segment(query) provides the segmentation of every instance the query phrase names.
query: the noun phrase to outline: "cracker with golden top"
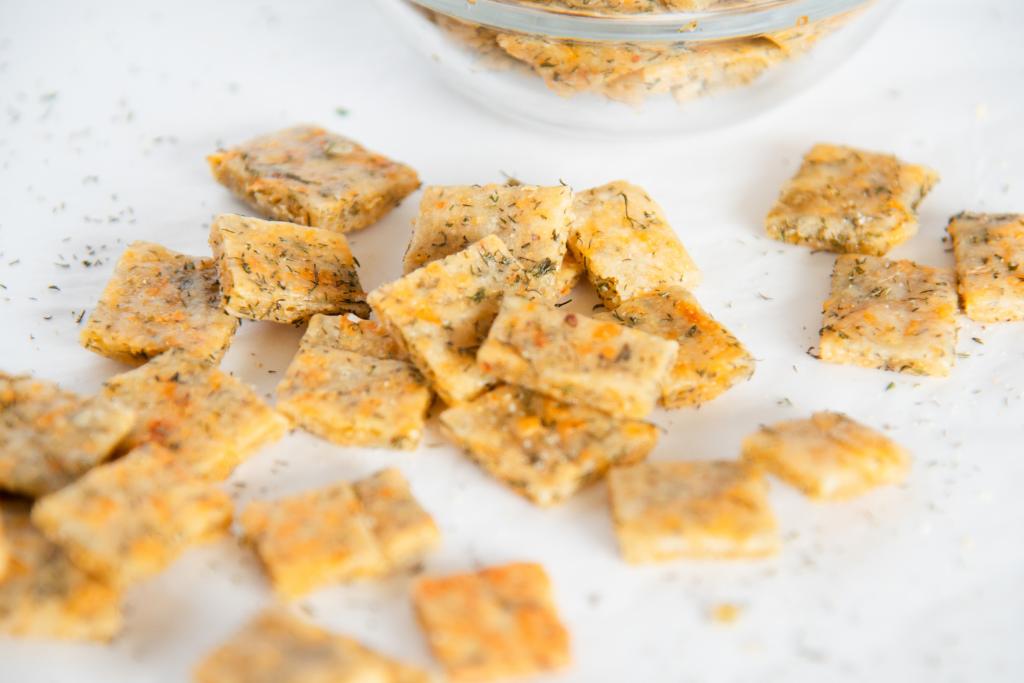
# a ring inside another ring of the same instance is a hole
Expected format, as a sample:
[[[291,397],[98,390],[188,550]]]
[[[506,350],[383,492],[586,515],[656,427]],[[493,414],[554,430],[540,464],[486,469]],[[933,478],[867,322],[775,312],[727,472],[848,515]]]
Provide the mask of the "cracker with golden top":
[[[396,343],[378,326],[370,321],[358,324],[344,318],[317,315],[312,319],[296,354],[277,389],[278,402],[276,408],[296,425],[320,437],[337,444],[412,449],[418,445],[432,400],[432,394],[421,375],[410,362],[381,354],[393,350],[395,356],[399,354]],[[376,356],[346,348],[351,348],[378,352]]]
[[[116,447],[132,428],[135,418],[132,411],[104,397],[87,397],[59,389],[59,385],[25,376],[13,376],[0,372],[0,489],[35,497],[60,489],[112,455]]]
[[[440,533],[433,519],[412,495],[408,482],[397,468],[388,468],[366,478],[354,482],[353,486],[374,538],[387,562],[389,571],[411,568],[440,543]]]
[[[872,256],[840,255],[836,260],[832,276],[831,294],[823,306],[824,318],[820,336],[820,358],[825,361],[923,375],[947,376],[956,359],[955,347],[957,334],[956,316],[958,305],[953,273],[949,269],[924,266],[906,260],[894,261]]]
[[[729,331],[706,312],[689,292],[681,288],[672,288],[661,292],[645,295],[623,302],[614,311],[598,313],[595,317],[604,320],[614,320],[622,324],[676,341],[680,347],[674,364],[662,382],[661,402],[667,409],[699,405],[715,398],[735,384],[750,378],[754,371],[755,362],[747,350]]]
[[[777,202],[764,221],[768,235],[777,240],[840,253],[856,253],[880,256],[912,237],[918,230],[917,206],[940,179],[937,173],[925,167],[906,163],[891,155],[874,153],[848,147],[818,143],[805,156],[799,171],[783,188]]]
[[[553,598],[550,580],[542,565],[530,563],[515,563],[486,569],[473,573],[422,579],[414,586],[413,599],[418,618],[433,652],[452,682],[489,681],[510,677],[534,675],[560,669],[569,665],[571,659],[569,634],[559,618]]]
[[[613,520],[622,555],[629,563],[646,563],[681,558],[752,558],[774,554],[779,546],[777,525],[767,498],[768,485],[760,469],[741,462],[723,461],[694,461],[690,462],[659,462],[612,469],[608,477]]]
[[[860,495],[876,487],[898,483],[906,478],[910,463],[909,453],[884,435],[840,413],[819,411],[807,419],[791,420],[762,427],[743,441],[743,455],[746,460],[761,466],[814,499],[841,500]]]
[[[190,467],[182,462],[179,454],[154,444],[148,444],[111,463],[97,467],[69,486],[38,500],[32,511],[32,521],[49,539],[62,547],[77,565],[115,586],[127,586],[161,571],[191,546],[221,536],[232,521],[232,504],[228,495],[213,484],[196,476]]]
[[[152,243],[136,241],[130,244],[119,260],[112,276],[80,335],[81,345],[101,355],[130,364],[137,365],[170,349],[183,349],[212,361],[220,360],[229,345],[240,321],[222,309],[216,264],[212,259],[187,256]]]
[[[463,250],[428,264],[391,283],[382,286],[370,293],[367,300],[382,322],[442,399],[450,404],[473,399],[495,382],[476,364],[476,353],[487,334],[506,292],[526,291],[529,278],[499,236],[489,235]]]
[[[991,214],[963,212],[949,221],[948,230],[953,240],[959,294],[968,318],[981,322],[1024,321],[1024,214]]]
[[[251,387],[199,359],[178,351],[169,351],[140,367],[112,378],[105,383],[102,395],[131,408],[136,414],[136,421],[121,447],[126,450],[148,443],[155,443],[177,452],[180,460],[188,465],[198,474],[215,479],[225,479],[234,468],[258,449],[284,436],[288,428],[288,421],[264,402]]]
[[[297,126],[256,138],[235,147],[209,155],[208,162],[215,178],[265,217],[341,232],[362,229],[376,222],[420,186],[419,178],[413,168],[366,149],[354,141],[316,126]]]
[[[245,538],[255,549],[266,567],[275,589],[284,596],[295,598],[327,584],[380,576],[415,563],[438,543],[439,533],[431,518],[413,498],[403,477],[394,469],[354,484],[343,482],[321,489],[273,501],[259,501],[252,503],[243,511],[240,520]]]
[[[31,522],[29,502],[0,497],[0,512],[9,552],[7,573],[0,583],[0,633],[5,636],[93,641],[108,641],[118,633],[122,626],[119,591],[85,572],[74,564],[63,550],[45,538]]]
[[[516,492],[539,505],[546,506],[561,503],[581,489],[603,477],[611,466],[631,464],[642,461],[657,443],[657,428],[643,421],[617,419],[590,407],[563,403],[525,388],[506,385],[497,388],[468,403],[450,408],[442,413],[440,418],[444,431],[467,452],[480,467]]]
[[[196,683],[327,683],[429,683],[431,677],[427,673],[389,658],[371,650],[351,638],[329,632],[289,614],[279,607],[263,611],[253,618],[226,642],[210,653],[196,666],[193,677]]]
[[[230,214],[221,214],[212,222],[209,242],[218,264],[223,302],[226,311],[237,317],[285,323],[304,321],[316,313],[331,314],[350,312],[365,318],[370,314],[359,279],[356,263],[345,236],[336,232],[279,221],[270,221]]]
[[[692,259],[667,222],[662,209],[639,187],[620,180],[577,194],[574,205],[575,221],[571,232],[569,245],[574,255],[582,264],[602,300],[609,309],[614,309],[621,301],[674,286],[691,289],[700,282],[700,274]]]
[[[428,186],[424,191],[412,238],[404,258],[405,273],[411,272],[425,264],[457,252],[491,234],[500,237],[531,279],[529,287],[545,298],[552,298],[558,295],[565,278],[560,281],[559,272],[565,258],[572,215],[573,194],[568,186],[542,187],[519,184],[509,185],[490,184],[481,186]]]
[[[504,381],[529,388],[565,402],[592,407],[618,417],[642,419],[653,410],[660,395],[662,381],[674,362],[678,348],[676,342],[610,321],[602,321],[562,310],[554,306],[509,295],[504,301],[487,338],[479,350],[477,360],[483,371]]]

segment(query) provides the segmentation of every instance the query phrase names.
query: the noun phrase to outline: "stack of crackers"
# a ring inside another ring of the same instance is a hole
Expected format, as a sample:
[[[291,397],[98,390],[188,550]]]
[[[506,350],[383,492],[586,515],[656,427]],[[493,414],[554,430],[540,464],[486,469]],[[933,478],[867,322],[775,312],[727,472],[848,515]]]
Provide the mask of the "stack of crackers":
[[[191,546],[227,534],[235,520],[239,539],[259,557],[282,603],[334,583],[371,580],[416,568],[441,541],[441,531],[397,468],[275,500],[257,500],[238,513],[220,485],[241,462],[294,427],[341,446],[416,449],[436,403],[440,427],[485,473],[534,504],[551,507],[607,476],[611,515],[625,561],[636,563],[682,558],[755,558],[777,552],[780,534],[768,498],[767,471],[818,500],[842,500],[906,478],[910,454],[882,434],[834,411],[763,427],[745,440],[739,460],[645,462],[659,438],[651,411],[699,406],[753,375],[754,357],[694,297],[700,272],[659,205],[640,187],[620,180],[577,193],[567,186],[483,185],[425,188],[404,261],[405,275],[366,294],[344,233],[370,226],[420,185],[415,171],[320,128],[303,126],[271,134],[209,157],[214,176],[263,216],[219,215],[210,226],[211,257],[187,256],[147,242],[128,246],[81,335],[85,348],[136,367],[110,379],[96,396],[81,396],[29,377],[0,374],[0,566],[0,633],[106,641],[121,628],[120,596],[126,588],[164,569]],[[788,242],[839,252],[821,334],[822,360],[939,376],[953,367],[958,283],[968,316],[985,321],[1024,319],[1024,221],[1020,216],[963,214],[950,221],[958,272],[883,257],[917,231],[916,207],[938,178],[934,172],[883,155],[821,144],[813,149],[767,219],[769,235]],[[539,564],[516,563],[416,582],[412,602],[435,655],[452,681],[484,681],[557,669],[570,663],[569,635],[559,617],[549,577]],[[425,681],[431,675],[298,619],[279,605],[263,613],[196,667],[196,681]],[[253,389],[217,368],[242,318],[307,327],[271,408]],[[563,299],[584,276],[601,301],[589,316],[566,308]]]

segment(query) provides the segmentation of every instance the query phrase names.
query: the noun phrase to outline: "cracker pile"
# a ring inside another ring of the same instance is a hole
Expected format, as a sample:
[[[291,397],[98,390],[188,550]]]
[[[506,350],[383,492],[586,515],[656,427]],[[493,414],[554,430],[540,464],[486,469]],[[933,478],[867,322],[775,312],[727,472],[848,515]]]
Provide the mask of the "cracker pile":
[[[235,510],[221,483],[247,458],[296,427],[340,446],[415,449],[437,396],[439,429],[493,479],[537,506],[554,506],[607,477],[609,512],[624,561],[640,564],[678,559],[753,559],[777,553],[782,538],[769,498],[768,473],[817,500],[842,500],[906,480],[911,455],[884,435],[835,411],[763,427],[747,438],[737,459],[646,462],[659,437],[651,412],[700,406],[752,376],[755,360],[739,340],[702,308],[693,292],[700,272],[661,208],[643,189],[621,180],[577,193],[567,186],[493,185],[425,188],[405,258],[405,275],[366,294],[343,231],[367,226],[418,182],[414,171],[322,130],[304,126],[273,134],[210,157],[215,176],[264,216],[293,222],[222,214],[211,226],[212,258],[185,256],[146,242],[128,246],[82,335],[82,346],[137,366],[109,379],[96,397],[79,396],[40,379],[0,375],[0,634],[107,641],[121,628],[121,591],[161,571],[198,543],[230,535]],[[838,251],[821,337],[822,360],[918,374],[948,375],[955,359],[957,284],[969,316],[988,321],[1024,318],[1024,217],[962,213],[950,222],[957,272],[879,256],[914,232],[914,209],[938,176],[888,156],[820,144],[815,147],[767,220],[768,233],[778,239]],[[323,587],[414,572],[442,541],[441,530],[401,472],[390,468],[360,480],[250,503],[237,517],[237,539],[258,557],[281,603]],[[411,601],[434,655],[452,681],[485,681],[560,669],[571,662],[570,637],[559,616],[551,580],[539,564],[515,563],[415,582]],[[427,681],[431,675],[295,618],[278,606],[260,615],[196,666],[196,681]],[[217,368],[240,318],[308,326],[271,407],[248,386]],[[583,274],[602,302],[591,316],[563,308],[565,287]]]
[[[703,41],[687,39],[688,28],[680,28],[678,41],[639,43],[577,40],[501,30],[428,10],[427,15],[443,35],[468,53],[479,64],[495,70],[515,70],[539,78],[551,90],[563,97],[591,93],[616,101],[638,106],[650,97],[669,96],[681,104],[753,83],[776,67],[805,55],[821,40],[843,26],[856,14],[856,10],[825,19],[800,23],[786,30],[734,39]],[[670,11],[698,11],[725,9],[742,5],[747,0],[540,0],[540,4],[598,16],[643,14]]]

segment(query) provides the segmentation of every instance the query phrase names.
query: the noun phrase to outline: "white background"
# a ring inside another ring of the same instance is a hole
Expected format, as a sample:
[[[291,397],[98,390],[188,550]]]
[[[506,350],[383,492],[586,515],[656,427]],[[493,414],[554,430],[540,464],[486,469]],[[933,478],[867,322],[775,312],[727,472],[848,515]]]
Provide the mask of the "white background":
[[[947,217],[961,210],[1024,211],[1024,47],[1024,4],[1015,0],[907,0],[863,49],[828,80],[757,121],[693,138],[639,142],[589,141],[520,129],[469,106],[438,84],[430,63],[407,47],[371,2],[4,2],[0,12],[0,367],[55,379],[76,390],[92,391],[121,368],[78,347],[76,315],[92,306],[126,241],[146,238],[189,253],[204,253],[211,215],[243,208],[210,179],[203,157],[218,146],[297,122],[318,122],[415,166],[426,183],[500,182],[502,170],[534,183],[564,181],[581,188],[622,176],[646,187],[662,205],[706,275],[698,296],[760,359],[755,379],[699,410],[656,415],[666,430],[654,459],[736,458],[741,438],[759,424],[827,408],[842,410],[889,433],[914,451],[915,466],[907,483],[846,504],[813,504],[777,482],[771,494],[786,538],[780,557],[757,563],[682,562],[633,569],[618,559],[601,485],[554,511],[536,509],[488,479],[432,431],[415,454],[341,449],[297,433],[253,458],[231,480],[247,483],[242,498],[274,496],[398,465],[438,520],[446,540],[426,568],[436,574],[521,558],[542,561],[553,575],[560,607],[573,634],[576,665],[558,681],[1024,681],[1024,399],[1024,325],[961,326],[958,366],[949,380],[923,379],[819,363],[804,353],[814,342],[832,258],[763,239],[760,220],[807,146],[822,139],[889,151],[940,170],[944,180],[923,205],[921,233],[893,254],[936,265],[952,265],[941,238]],[[109,647],[0,640],[0,681],[152,682],[186,680],[193,662],[273,598],[254,558],[229,540],[189,553],[169,571],[129,592],[125,633]],[[425,666],[431,661],[407,600],[410,577],[323,590],[301,603],[316,621]],[[299,332],[289,327],[245,323],[225,361],[226,368],[269,393],[295,350]],[[382,222],[351,238],[367,289],[396,277],[418,194]],[[723,601],[743,608],[735,625],[715,624],[708,611]],[[103,261],[97,268],[79,264],[92,247]]]

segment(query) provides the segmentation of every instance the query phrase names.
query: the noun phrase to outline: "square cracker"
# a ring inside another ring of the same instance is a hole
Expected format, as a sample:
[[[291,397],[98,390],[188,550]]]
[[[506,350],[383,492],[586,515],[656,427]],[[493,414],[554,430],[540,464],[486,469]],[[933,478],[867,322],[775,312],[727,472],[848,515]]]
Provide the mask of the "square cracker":
[[[119,591],[89,575],[72,563],[64,551],[46,539],[31,523],[29,502],[0,497],[0,516],[10,555],[7,572],[0,584],[0,634],[17,637],[48,638],[89,641],[109,641],[120,631],[122,624]]]
[[[656,444],[657,430],[654,425],[634,420],[618,420],[589,407],[566,404],[521,387],[505,385],[497,388],[468,403],[450,408],[441,414],[440,419],[446,433],[469,452],[470,456],[487,472],[533,502],[545,506],[562,502],[587,485],[601,478],[611,466],[637,463],[643,460]]]
[[[503,185],[492,184],[480,186],[428,186],[424,191],[412,237],[404,258],[405,273],[409,273],[427,263],[455,253],[478,241],[486,235],[497,235],[520,262],[531,281],[528,286],[544,298],[552,298],[558,295],[568,275],[560,279],[559,272],[565,258],[572,215],[573,194],[568,186],[543,187],[524,185]]]
[[[420,183],[416,172],[410,167],[368,150],[352,140],[314,126],[297,126],[253,139],[238,146],[209,155],[208,161],[214,177],[265,217],[342,232],[365,228],[380,219],[409,194],[418,188]]]
[[[32,511],[32,522],[52,541],[63,547],[75,564],[115,586],[126,586],[159,572],[190,546],[220,536],[232,522],[232,504],[228,495],[213,484],[197,477],[191,468],[181,462],[179,455],[155,444],[148,444],[111,463],[97,467],[69,486],[38,500]]]
[[[130,364],[137,365],[169,349],[183,349],[212,361],[220,360],[229,345],[240,321],[222,310],[217,268],[213,259],[187,256],[152,243],[136,241],[130,244],[122,255],[108,284],[80,335],[80,341],[84,347],[101,355]]]
[[[918,231],[917,206],[939,180],[938,174],[928,168],[903,162],[891,155],[874,153],[843,146],[817,144],[807,153],[797,174],[783,187],[779,199],[766,218],[766,229],[769,236],[785,242],[842,253],[857,253],[880,256],[912,237]]]
[[[517,563],[487,568],[473,573],[421,579],[414,587],[413,599],[418,618],[435,656],[441,663],[451,681],[491,681],[501,678],[532,675],[563,668],[569,664],[571,659],[569,635],[559,618],[553,599],[550,580],[542,566],[530,563]]]
[[[285,323],[305,320],[317,313],[333,314],[348,312],[369,318],[369,310],[359,278],[355,261],[344,234],[280,221],[270,221],[222,213],[211,224],[210,245],[218,264],[223,302],[226,311],[239,317]]]
[[[244,536],[254,547],[266,567],[276,590],[284,596],[294,598],[331,583],[381,576],[394,570],[404,568],[422,558],[439,541],[439,533],[433,521],[412,496],[404,479],[397,470],[389,470],[354,484],[343,482],[321,489],[273,501],[259,501],[249,504],[240,517]]]
[[[831,294],[823,306],[824,320],[820,335],[820,357],[825,361],[924,375],[947,376],[954,364],[957,329],[956,316],[958,305],[953,272],[947,269],[922,266],[910,261],[893,261],[873,256],[839,255],[836,260],[832,276]]]
[[[674,362],[678,348],[676,342],[610,321],[600,321],[539,302],[509,295],[504,301],[487,338],[479,350],[477,360],[484,372],[507,382],[527,387],[565,402],[589,406],[618,417],[643,418],[654,409],[661,391],[661,383]]]
[[[56,384],[23,376],[13,376],[0,372],[0,489],[35,497],[60,489],[109,457],[119,443],[131,429],[135,419],[132,411],[104,397],[85,397],[59,388]]]
[[[140,367],[112,378],[105,383],[101,394],[133,409],[137,417],[135,424],[122,445],[124,451],[146,443],[156,443],[178,452],[178,457],[199,474],[216,479],[226,478],[236,466],[261,447],[282,437],[288,429],[288,421],[264,403],[251,387],[194,357],[177,351],[169,351]]]
[[[398,280],[382,286],[370,293],[368,301],[386,327],[438,394],[449,404],[472,399],[495,382],[476,364],[476,353],[497,313],[501,300],[507,291],[523,291],[526,278],[524,270],[499,237],[489,235],[461,251],[429,263]]]
[[[947,228],[953,240],[959,292],[967,317],[980,322],[1024,321],[1024,214],[989,214],[964,212],[952,218]]]
[[[574,205],[575,219],[570,236],[569,246],[573,254],[583,265],[598,294],[609,309],[614,309],[621,301],[674,286],[690,289],[700,282],[700,273],[692,259],[668,223],[660,206],[641,188],[623,181],[614,182],[576,194]]]
[[[320,437],[337,444],[413,449],[418,445],[433,395],[420,374],[408,361],[385,357],[384,352],[400,353],[394,341],[376,324],[368,321],[360,325],[344,318],[318,315],[312,319],[296,354],[277,390],[278,402],[276,408],[296,425]],[[379,353],[373,355],[347,350],[345,346]]]
[[[662,383],[661,402],[667,409],[699,405],[715,398],[736,383],[750,378],[754,371],[754,360],[741,343],[724,327],[706,312],[689,292],[680,288],[672,288],[661,292],[645,295],[623,302],[614,311],[598,313],[595,317],[602,320],[614,320],[625,325],[678,342],[679,350],[674,364]]]
[[[332,633],[292,616],[280,608],[271,608],[257,615],[227,641],[205,657],[197,666],[194,673],[195,683],[350,683],[429,683],[430,677],[427,673],[384,656],[365,647],[353,639]]]
[[[907,451],[883,435],[837,412],[817,412],[807,419],[786,421],[763,427],[743,441],[743,455],[746,460],[762,466],[783,480],[800,489],[809,497],[826,500],[840,500],[857,496],[877,486],[897,483],[906,478],[911,458]]]
[[[644,563],[680,558],[711,558],[728,559],[766,556],[776,552],[779,545],[777,526],[767,498],[768,485],[760,469],[741,462],[723,461],[693,461],[646,463],[629,467],[613,468],[608,477],[612,516],[622,555],[629,563]]]

